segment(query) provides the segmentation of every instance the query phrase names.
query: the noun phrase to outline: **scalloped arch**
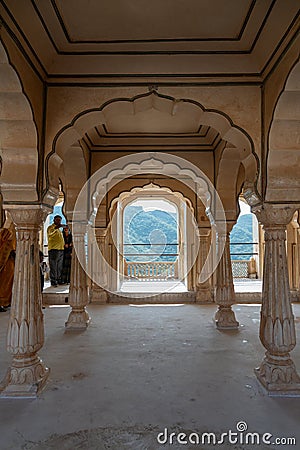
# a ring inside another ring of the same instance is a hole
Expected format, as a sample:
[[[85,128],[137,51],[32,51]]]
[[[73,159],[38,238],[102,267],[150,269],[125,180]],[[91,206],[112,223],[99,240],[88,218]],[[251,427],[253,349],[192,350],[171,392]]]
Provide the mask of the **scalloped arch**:
[[[293,201],[300,202],[300,179],[299,175],[300,157],[300,57],[292,69],[286,81],[284,89],[279,98],[275,108],[269,135],[269,149],[267,163],[267,182],[266,199],[269,201],[281,201],[286,202]]]
[[[73,144],[76,140],[80,139],[85,132],[95,126],[110,119],[110,117],[118,115],[133,115],[150,109],[154,109],[174,116],[181,110],[197,112],[201,124],[210,126],[217,130],[223,139],[230,142],[241,150],[243,159],[253,152],[251,140],[247,134],[233,123],[229,117],[220,111],[215,110],[205,109],[200,103],[187,99],[177,99],[153,92],[144,94],[129,98],[123,98],[113,99],[98,108],[91,109],[84,111],[79,114],[65,127],[58,132],[54,140],[52,152],[56,152],[60,156],[63,154],[64,148]]]
[[[51,171],[50,167],[52,155],[56,154],[64,161],[66,149],[72,145],[82,137],[85,132],[101,123],[105,123],[112,117],[119,115],[135,115],[141,112],[153,109],[173,116],[180,113],[188,114],[192,113],[198,117],[200,123],[212,127],[219,132],[222,139],[229,142],[238,149],[240,161],[245,167],[245,175],[248,181],[253,184],[256,182],[258,171],[257,157],[254,151],[254,145],[249,135],[243,130],[233,123],[227,115],[220,111],[209,109],[205,109],[203,105],[191,99],[179,99],[157,93],[156,90],[129,98],[118,98],[110,100],[106,102],[98,108],[94,108],[83,111],[76,115],[71,122],[60,130],[55,137],[51,152],[47,158],[46,171]],[[49,184],[50,173],[46,173],[47,183]]]
[[[153,183],[149,183],[141,187],[135,187],[128,190],[122,192],[114,198],[111,202],[109,209],[109,217],[111,222],[112,212],[114,208],[118,201],[122,201],[124,198],[133,196],[138,193],[144,193],[148,191],[157,191],[158,194],[163,193],[174,194],[188,205],[192,212],[194,214],[194,209],[191,201],[180,192],[179,191],[175,191],[167,187],[163,186],[162,187],[158,185]]]
[[[0,136],[1,174],[1,180],[0,184],[4,202],[30,202],[38,200],[36,185],[38,166],[37,133],[30,104],[26,96],[23,92],[21,84],[16,71],[10,63],[4,46],[0,40]]]
[[[95,185],[91,182],[92,202],[94,213],[98,210],[99,204],[104,192],[109,184],[119,177],[128,177],[138,173],[164,174],[173,178],[186,177],[184,183],[192,189],[196,186],[197,193],[206,208],[209,212],[211,206],[212,196],[208,182],[193,170],[192,165],[186,162],[186,167],[182,168],[178,162],[177,162],[179,158],[172,155],[167,155],[169,158],[169,162],[163,161],[159,154],[153,154],[149,156],[144,154],[139,155],[139,161],[126,163],[122,168],[119,167],[109,171],[105,176],[98,179]]]

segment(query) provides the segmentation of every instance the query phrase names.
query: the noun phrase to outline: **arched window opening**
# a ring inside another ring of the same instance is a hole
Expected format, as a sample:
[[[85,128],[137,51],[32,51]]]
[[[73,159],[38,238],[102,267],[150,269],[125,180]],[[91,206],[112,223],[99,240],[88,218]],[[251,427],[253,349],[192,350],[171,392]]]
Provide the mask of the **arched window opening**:
[[[42,232],[43,251],[44,257],[44,263],[45,261],[47,267],[49,268],[48,254],[48,247],[47,230],[48,226],[52,224],[54,220],[54,216],[59,215],[63,218],[62,219],[61,223],[66,225],[67,221],[66,218],[63,213],[63,209],[65,198],[64,199],[64,194],[62,190],[60,190],[58,198],[53,208],[53,209],[52,213],[48,215],[44,223],[44,226]],[[48,270],[45,274],[45,288],[50,286],[49,276],[49,272]]]
[[[124,209],[123,235],[124,236],[123,247],[123,252],[125,263],[125,275],[133,279],[156,280],[173,280],[178,278],[179,235],[179,219],[177,206],[165,200],[157,199],[142,199],[134,201]]]
[[[191,281],[188,268],[197,249],[195,233],[188,232],[190,225],[192,213],[190,202],[179,193],[152,185],[141,188],[137,188],[130,192],[122,194],[117,201],[114,216],[117,220],[112,220],[112,234],[117,236],[116,249],[117,249],[116,268],[118,275],[116,282],[116,288],[118,292],[188,292]]]
[[[230,236],[231,254],[233,277],[237,279],[259,279],[261,271],[260,254],[260,241],[261,241],[259,225],[256,216],[251,211],[250,207],[241,196],[239,200],[240,213],[237,222],[233,228]]]

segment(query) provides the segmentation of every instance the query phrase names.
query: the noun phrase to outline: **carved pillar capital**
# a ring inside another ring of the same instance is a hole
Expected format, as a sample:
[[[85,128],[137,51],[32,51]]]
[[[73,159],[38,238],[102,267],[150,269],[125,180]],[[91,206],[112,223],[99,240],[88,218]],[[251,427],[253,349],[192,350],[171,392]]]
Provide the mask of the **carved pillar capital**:
[[[13,221],[15,225],[16,229],[29,229],[38,227],[39,229],[47,216],[47,215],[51,213],[51,209],[47,207],[38,205],[37,206],[31,205],[24,206],[14,205],[10,205],[5,208],[10,212]]]
[[[252,212],[256,215],[259,222],[263,225],[264,229],[276,227],[281,228],[285,228],[291,221],[295,212],[296,208],[292,205],[265,204],[261,204],[252,208]]]

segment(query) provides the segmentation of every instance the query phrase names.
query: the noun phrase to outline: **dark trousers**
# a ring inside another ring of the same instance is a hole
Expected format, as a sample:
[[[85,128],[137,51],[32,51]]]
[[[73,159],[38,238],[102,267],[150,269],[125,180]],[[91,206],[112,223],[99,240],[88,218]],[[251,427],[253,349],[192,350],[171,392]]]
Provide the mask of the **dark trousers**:
[[[60,283],[61,283],[62,272],[63,264],[63,260],[64,250],[49,250],[48,254],[49,260],[50,272],[50,276],[51,284],[54,285]]]

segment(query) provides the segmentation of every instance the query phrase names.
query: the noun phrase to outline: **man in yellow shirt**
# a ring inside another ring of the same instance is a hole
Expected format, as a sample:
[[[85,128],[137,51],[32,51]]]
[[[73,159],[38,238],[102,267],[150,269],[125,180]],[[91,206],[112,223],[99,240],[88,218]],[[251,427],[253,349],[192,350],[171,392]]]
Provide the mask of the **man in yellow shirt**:
[[[57,214],[54,218],[54,223],[47,228],[48,246],[48,252],[50,271],[50,275],[51,285],[57,287],[58,284],[61,284],[62,280],[61,281],[63,263],[64,247],[64,240],[62,232],[60,230],[64,225],[61,224],[62,217]]]

